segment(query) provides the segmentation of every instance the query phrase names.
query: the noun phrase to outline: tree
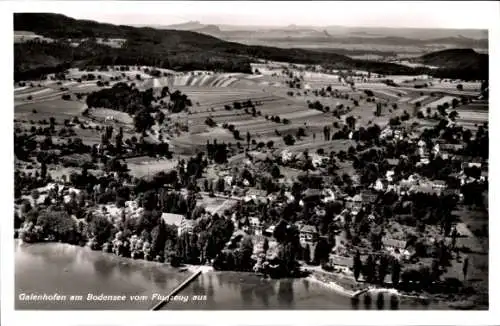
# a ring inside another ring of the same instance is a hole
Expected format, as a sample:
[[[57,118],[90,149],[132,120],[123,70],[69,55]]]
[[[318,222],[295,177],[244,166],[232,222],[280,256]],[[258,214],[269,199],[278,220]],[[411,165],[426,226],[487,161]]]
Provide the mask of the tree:
[[[112,234],[113,225],[109,222],[107,218],[99,216],[94,216],[89,224],[89,230],[91,234],[94,238],[99,247],[101,246],[111,238]]]
[[[305,131],[305,129],[301,127],[300,127],[297,132],[296,135],[296,136],[299,140],[301,137],[305,137],[306,136]]]
[[[376,106],[375,116],[379,117],[380,116],[381,116],[382,109],[382,105],[381,103],[377,103]]]
[[[154,125],[154,121],[153,117],[149,114],[149,112],[145,110],[141,110],[134,118],[134,125],[137,132],[139,132],[143,133],[153,126]]]
[[[167,238],[165,227],[162,220],[161,220],[160,224],[156,225],[153,229],[151,233],[151,241],[152,253],[153,257],[157,255],[162,255],[165,245]]]
[[[64,211],[55,211],[52,210],[48,211],[44,211],[38,216],[36,224],[42,228],[43,238],[48,237],[52,237],[56,240],[60,240],[65,242],[73,240],[75,239],[71,239],[72,234],[76,229],[76,224],[72,218]]]
[[[392,265],[392,281],[393,287],[397,287],[399,283],[401,267],[398,260],[396,259],[394,259]]]
[[[463,272],[464,281],[466,280],[468,271],[469,262],[469,258],[468,256],[464,258],[462,270]]]
[[[241,241],[239,251],[241,254],[240,268],[245,271],[250,270],[252,266],[251,255],[252,257],[253,249],[253,245],[252,241],[250,237],[246,237]]]
[[[47,175],[47,166],[45,162],[42,162],[41,165],[41,177],[44,181],[46,179]]]
[[[263,246],[263,250],[264,254],[266,254],[269,248],[269,242],[267,236],[264,240]]]
[[[453,121],[455,121],[455,120],[458,116],[458,112],[455,110],[453,110],[453,111],[449,113],[448,117]]]
[[[346,118],[346,122],[350,129],[353,130],[355,129],[356,119],[352,116],[350,116]]]
[[[385,281],[385,277],[387,273],[388,267],[388,262],[386,257],[384,256],[383,255],[380,259],[380,260],[378,268],[378,280],[381,285],[383,285]]]
[[[165,119],[165,115],[163,111],[160,110],[157,114],[156,117],[156,119],[161,126],[163,124]]]
[[[309,244],[305,244],[307,245],[303,248],[303,256],[302,254],[303,259],[306,264],[309,264],[311,260],[310,253],[310,248]]]
[[[353,270],[354,276],[356,281],[358,281],[360,273],[362,268],[362,264],[359,251],[357,251],[356,254],[353,259]]]
[[[55,131],[55,127],[56,121],[54,117],[50,117],[49,119],[50,127],[51,132],[54,132]]]
[[[316,245],[314,255],[314,261],[317,263],[322,264],[327,261],[328,261],[329,247],[325,240],[324,239],[320,239]]]
[[[365,263],[364,270],[365,279],[368,283],[372,283],[374,281],[375,263],[373,256],[370,254],[367,259]]]
[[[294,139],[293,135],[287,134],[287,135],[283,137],[284,143],[288,146],[293,146],[295,143],[295,137]]]
[[[274,164],[272,168],[271,173],[272,177],[276,179],[280,178],[281,174],[279,167],[277,164]]]

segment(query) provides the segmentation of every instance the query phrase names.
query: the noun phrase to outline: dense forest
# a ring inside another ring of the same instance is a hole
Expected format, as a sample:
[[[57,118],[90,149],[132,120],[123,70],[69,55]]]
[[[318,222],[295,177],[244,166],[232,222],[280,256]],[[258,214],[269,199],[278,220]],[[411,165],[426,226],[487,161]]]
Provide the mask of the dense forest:
[[[188,31],[166,30],[158,30],[151,28],[140,28],[107,24],[84,20],[77,20],[58,14],[32,13],[15,13],[14,18],[14,31],[29,31],[55,40],[49,43],[33,42],[14,44],[14,74],[15,80],[38,78],[44,74],[63,71],[71,66],[100,65],[146,65],[183,71],[194,70],[207,70],[251,73],[250,63],[257,58],[276,61],[307,64],[320,64],[339,69],[361,69],[377,73],[390,74],[414,74],[427,73],[448,78],[475,79],[487,79],[487,70],[484,65],[446,66],[446,70],[415,69],[395,64],[353,59],[336,53],[299,49],[288,49],[260,46],[251,46],[225,41],[206,35]],[[119,49],[96,43],[95,38],[120,38],[126,40],[125,45]],[[70,43],[67,39],[87,39],[76,46]]]

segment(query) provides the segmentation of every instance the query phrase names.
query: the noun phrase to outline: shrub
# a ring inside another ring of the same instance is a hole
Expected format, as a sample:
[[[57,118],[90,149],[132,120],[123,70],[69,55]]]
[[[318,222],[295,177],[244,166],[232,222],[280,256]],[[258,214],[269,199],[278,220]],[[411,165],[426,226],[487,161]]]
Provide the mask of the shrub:
[[[293,137],[294,136],[289,134],[285,136],[284,135],[283,139],[285,143],[287,146],[291,146],[295,144],[295,138]]]

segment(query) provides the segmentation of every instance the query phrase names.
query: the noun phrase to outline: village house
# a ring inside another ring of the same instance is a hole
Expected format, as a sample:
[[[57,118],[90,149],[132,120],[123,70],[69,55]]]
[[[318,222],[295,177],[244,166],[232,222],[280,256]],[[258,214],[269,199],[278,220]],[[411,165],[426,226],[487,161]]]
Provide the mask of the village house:
[[[194,225],[194,221],[186,219],[184,215],[169,213],[162,213],[161,218],[165,224],[170,225],[177,227],[178,232],[178,236],[180,236],[184,233],[191,233]]]
[[[254,235],[258,236],[262,235],[262,226],[259,218],[257,217],[251,217],[250,216],[249,221],[250,228]]]
[[[451,154],[462,150],[465,148],[464,144],[456,144],[444,143],[440,145],[441,152]]]
[[[323,197],[322,192],[321,190],[317,189],[313,189],[309,188],[302,193],[303,199],[301,199],[305,202],[310,201],[314,201],[319,200]]]
[[[300,230],[299,236],[300,242],[311,243],[315,243],[318,239],[319,234],[317,229],[315,226],[309,225],[303,225]]]
[[[382,240],[383,248],[391,253],[399,253],[403,252],[406,248],[407,242],[402,240],[398,240],[386,237],[383,237]]]
[[[331,202],[335,201],[335,194],[332,189],[328,188],[324,189],[323,188],[322,195],[322,202],[324,203]]]
[[[187,233],[192,233],[194,226],[194,222],[193,220],[189,220],[184,218],[181,222],[179,230],[180,234]]]
[[[379,178],[378,178],[374,184],[372,186],[375,191],[383,191],[387,188],[388,184],[387,186],[388,181],[387,180],[383,180]]]
[[[359,211],[362,207],[363,202],[362,200],[362,196],[359,194],[356,195],[352,197],[349,197],[345,198],[345,207],[353,211]]]
[[[275,229],[275,225],[271,225],[263,231],[263,235],[267,236],[272,237]]]
[[[346,224],[345,223],[346,218],[350,213],[351,212],[347,209],[343,209],[341,213],[335,216],[334,221],[334,222],[339,223],[342,225]]]
[[[361,197],[364,203],[372,204],[377,201],[378,195],[375,191],[374,191],[371,189],[361,190]]]
[[[432,183],[432,188],[439,191],[442,191],[447,188],[447,185],[445,181],[441,180],[434,180]]]
[[[389,158],[391,159],[387,159],[387,161],[390,167],[394,168],[395,167],[399,165],[400,160],[396,158]]]
[[[329,253],[329,262],[331,266],[337,270],[340,270],[340,272],[345,273],[349,273],[352,267],[353,263],[353,259],[349,257],[345,257],[337,255],[331,253],[330,255]]]

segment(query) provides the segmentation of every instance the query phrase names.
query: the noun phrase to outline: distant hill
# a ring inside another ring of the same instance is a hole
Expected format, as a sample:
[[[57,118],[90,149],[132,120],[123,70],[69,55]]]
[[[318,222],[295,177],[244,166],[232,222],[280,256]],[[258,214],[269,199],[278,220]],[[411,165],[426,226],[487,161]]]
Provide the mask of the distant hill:
[[[71,66],[130,65],[146,65],[178,70],[208,70],[251,73],[250,63],[258,58],[273,61],[308,64],[320,64],[336,69],[360,69],[383,74],[423,74],[422,69],[415,69],[396,64],[353,59],[337,53],[308,50],[296,48],[287,49],[263,46],[253,46],[225,41],[215,37],[191,31],[154,29],[149,27],[141,27],[121,26],[85,20],[78,20],[59,14],[35,13],[14,13],[14,30],[31,32],[54,39],[53,43],[28,42],[14,45],[14,75],[17,80],[22,79],[36,78],[43,74],[62,71]],[[96,43],[95,38],[118,38],[126,40],[124,46],[119,49]],[[219,31],[218,26],[203,26],[201,30]],[[77,46],[72,45],[68,40],[84,40]],[[199,24],[199,21],[181,25],[192,27]],[[293,35],[298,29],[290,28],[287,32]],[[324,31],[312,31],[328,38]]]
[[[206,28],[208,26],[203,24],[198,21],[189,21],[189,22],[178,24],[169,25],[164,27],[164,29],[181,30],[186,30],[193,31]]]
[[[85,20],[78,20],[57,14],[33,13],[15,13],[14,18],[14,30],[29,31],[58,41],[50,44],[40,43],[29,43],[15,44],[14,49],[15,78],[27,78],[61,70],[73,65],[149,65],[178,70],[215,70],[233,72],[251,72],[250,63],[257,58],[269,60],[308,64],[328,64],[341,69],[349,69],[361,66],[369,70],[373,67],[370,62],[358,62],[348,57],[333,53],[325,53],[300,49],[287,49],[259,46],[250,46],[224,41],[214,37],[190,31],[170,30],[162,30],[144,27],[120,26]],[[93,41],[93,38],[121,38],[127,40],[123,48],[111,48]],[[412,73],[407,67],[387,63],[386,70],[396,73]],[[76,47],[70,45],[67,39],[88,39]],[[380,64],[375,68],[380,70]]]
[[[452,70],[456,71],[461,70],[466,70],[479,78],[476,79],[488,79],[489,56],[486,54],[479,53],[471,49],[446,49],[448,50],[439,51],[426,54],[413,60],[415,62],[421,63],[426,65],[438,67],[447,70]]]
[[[153,27],[164,29],[187,30],[195,31],[220,38],[229,41],[242,42],[246,44],[262,45],[266,42],[290,41],[294,43],[287,47],[300,46],[301,43],[322,42],[329,42],[341,44],[367,44],[401,46],[424,46],[433,44],[448,45],[452,47],[477,48],[488,49],[488,34],[486,30],[426,29],[404,28],[380,28],[331,26],[323,27],[290,25],[280,27],[221,25],[205,25],[196,21],[181,24]]]
[[[223,35],[223,33],[220,28],[216,25],[205,25],[204,27],[197,29],[193,29],[192,31],[199,33],[205,34],[213,36]]]

